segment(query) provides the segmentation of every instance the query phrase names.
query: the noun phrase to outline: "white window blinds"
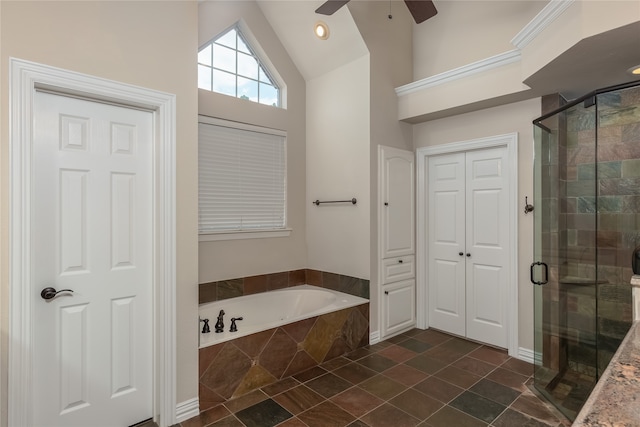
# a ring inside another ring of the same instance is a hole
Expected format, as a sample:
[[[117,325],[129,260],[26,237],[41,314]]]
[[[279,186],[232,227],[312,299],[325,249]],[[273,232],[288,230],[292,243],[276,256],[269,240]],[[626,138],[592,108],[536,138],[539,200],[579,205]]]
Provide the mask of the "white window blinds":
[[[271,230],[285,228],[286,174],[285,136],[206,123],[199,123],[199,232],[202,234],[225,231]]]

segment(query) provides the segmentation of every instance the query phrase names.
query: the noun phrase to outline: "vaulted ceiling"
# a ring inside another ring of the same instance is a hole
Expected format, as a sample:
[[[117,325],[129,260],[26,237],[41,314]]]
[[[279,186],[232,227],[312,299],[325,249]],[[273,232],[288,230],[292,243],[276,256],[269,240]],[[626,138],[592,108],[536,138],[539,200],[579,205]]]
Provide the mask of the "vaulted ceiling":
[[[357,10],[346,5],[330,16],[319,15],[314,12],[325,0],[258,0],[258,4],[298,68],[306,80],[315,78],[367,54],[367,47],[354,21],[352,14]],[[559,92],[569,99],[577,97],[597,88],[634,80],[626,71],[631,65],[640,64],[640,21],[580,41],[545,66],[529,75],[523,69],[524,83],[533,89],[532,93],[539,94]],[[414,55],[425,55],[421,42],[423,38],[434,40],[433,33],[437,26],[471,17],[438,16],[421,24],[413,24],[414,44]],[[505,0],[463,0],[472,5],[482,3],[482,16],[477,18],[486,29],[505,20]],[[509,0],[509,9],[530,20],[547,1],[532,2],[524,0]],[[331,31],[330,38],[324,41],[317,39],[312,30],[314,24],[321,20],[327,23]],[[389,4],[390,13],[407,13],[402,0],[383,0]],[[453,13],[457,8],[447,7],[447,3],[458,0],[434,0],[436,7],[440,4],[441,13]],[[439,43],[452,48],[451,55],[456,55],[456,44],[443,38]],[[474,37],[473,29],[467,33],[453,35],[459,39]],[[356,2],[369,2],[375,0],[352,0],[352,4]],[[505,36],[504,44],[509,45],[509,39]],[[497,20],[492,25],[491,19]]]
[[[322,4],[323,0],[290,1],[284,0],[258,0],[259,6],[301,73],[306,80],[311,80],[367,54],[368,50],[351,15],[348,7],[343,7],[331,16],[317,15],[314,10]],[[319,21],[324,21],[330,27],[330,37],[326,40],[320,40],[313,34],[313,25]]]

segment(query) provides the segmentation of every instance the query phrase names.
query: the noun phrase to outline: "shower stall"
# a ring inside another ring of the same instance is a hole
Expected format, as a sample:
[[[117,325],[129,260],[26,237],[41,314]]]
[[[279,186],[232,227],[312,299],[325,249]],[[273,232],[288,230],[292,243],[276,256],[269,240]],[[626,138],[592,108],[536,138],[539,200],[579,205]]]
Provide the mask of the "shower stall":
[[[630,279],[632,275],[632,252],[640,243],[640,81],[596,91],[564,105],[534,121],[535,142],[534,181],[535,190],[534,205],[534,261],[531,267],[531,281],[535,284],[534,326],[535,388],[569,418],[574,419],[630,327],[632,319]],[[543,97],[543,104],[562,99],[558,97]]]

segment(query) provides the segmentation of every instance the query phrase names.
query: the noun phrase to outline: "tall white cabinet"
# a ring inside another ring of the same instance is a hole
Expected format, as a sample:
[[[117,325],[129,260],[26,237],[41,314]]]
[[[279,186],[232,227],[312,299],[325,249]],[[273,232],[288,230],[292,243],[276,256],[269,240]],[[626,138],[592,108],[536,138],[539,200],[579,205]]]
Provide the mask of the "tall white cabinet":
[[[381,327],[380,331],[382,340],[415,327],[416,319],[415,246],[415,165],[413,152],[379,145],[378,160],[379,241],[379,270]]]

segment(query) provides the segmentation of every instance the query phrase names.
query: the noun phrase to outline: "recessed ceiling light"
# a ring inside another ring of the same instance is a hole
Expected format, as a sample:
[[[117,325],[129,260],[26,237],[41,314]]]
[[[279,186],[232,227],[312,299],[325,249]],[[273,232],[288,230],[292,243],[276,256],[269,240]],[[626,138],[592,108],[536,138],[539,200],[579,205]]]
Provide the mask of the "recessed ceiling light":
[[[329,37],[329,29],[326,23],[319,21],[314,26],[314,33],[319,39],[324,40],[328,39]]]
[[[628,69],[627,72],[635,76],[640,76],[640,65],[636,65]]]

